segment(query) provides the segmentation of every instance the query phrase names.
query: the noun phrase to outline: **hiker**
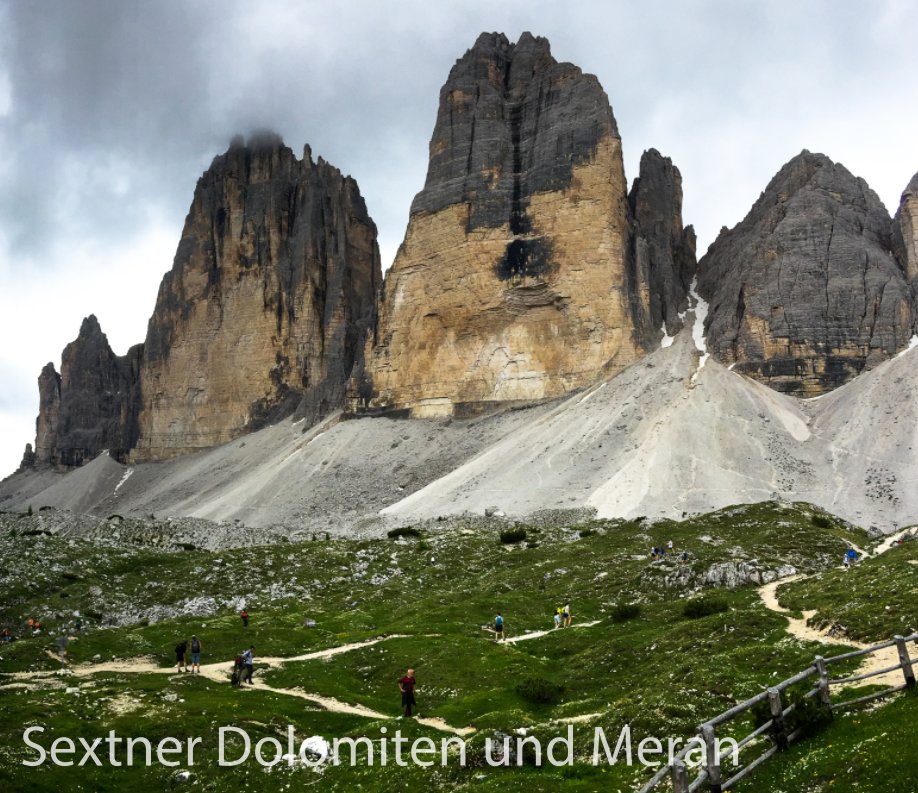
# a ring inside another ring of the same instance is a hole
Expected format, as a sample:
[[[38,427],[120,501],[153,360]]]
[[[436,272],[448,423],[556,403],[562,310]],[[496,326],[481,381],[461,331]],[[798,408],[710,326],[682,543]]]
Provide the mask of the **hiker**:
[[[200,657],[202,646],[200,639],[196,635],[192,635],[191,642],[192,674],[200,674]]]
[[[562,610],[560,606],[556,607],[554,615],[554,626],[556,630],[561,627],[562,614]]]
[[[846,571],[850,569],[850,559],[847,553],[843,556],[843,567]]]
[[[846,558],[848,558],[852,564],[858,561],[858,555],[856,551],[852,548],[846,552]]]
[[[66,635],[62,635],[56,639],[56,643],[58,647],[61,664],[66,664],[66,655],[67,647],[69,643],[69,639]]]
[[[682,554],[681,555],[681,560],[682,564],[686,564],[688,561],[689,555],[687,550],[683,550]]]
[[[175,646],[177,670],[179,672],[187,672],[186,656],[187,648],[187,640],[183,640]]]
[[[240,679],[240,684],[247,682],[251,685],[254,685],[252,677],[253,673],[254,659],[254,645],[241,653],[241,655],[243,668]]]
[[[246,609],[243,609],[240,614],[243,626],[243,628],[247,628],[249,620],[249,615]]]
[[[564,627],[570,627],[572,618],[570,604],[566,603],[563,609],[563,615]]]
[[[655,561],[657,557],[658,551],[657,547],[655,546],[654,545],[651,549],[650,555],[651,561]]]
[[[81,618],[79,617],[78,616],[75,622],[75,631],[79,634],[82,630],[83,623]]]
[[[402,706],[404,709],[404,717],[412,718],[412,708],[416,703],[414,692],[416,682],[413,669],[408,669],[406,675],[398,681],[400,691],[402,695]]]
[[[672,554],[674,551],[674,547],[673,542],[670,538],[667,543],[667,550]]]
[[[500,611],[495,618],[494,628],[495,636],[495,642],[505,638],[504,634],[503,619]]]
[[[2,642],[12,642],[13,638],[10,628],[6,627],[3,631],[2,636]]]

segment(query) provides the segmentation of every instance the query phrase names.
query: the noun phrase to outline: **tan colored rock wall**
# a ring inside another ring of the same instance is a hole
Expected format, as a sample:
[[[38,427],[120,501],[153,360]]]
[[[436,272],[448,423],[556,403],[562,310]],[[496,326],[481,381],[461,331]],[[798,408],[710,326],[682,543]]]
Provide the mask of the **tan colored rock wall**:
[[[148,332],[140,381],[139,437],[132,460],[162,459],[221,444],[297,408],[311,418],[342,406],[345,384],[372,320],[380,279],[376,232],[354,182],[323,161],[312,162],[308,149],[302,162],[274,136],[243,146],[238,142],[217,160],[198,185],[172,270],[164,279]]]
[[[454,403],[531,400],[557,396],[593,381],[602,369],[619,370],[642,354],[633,341],[624,263],[628,230],[624,179],[619,140],[610,136],[601,141],[593,161],[574,168],[570,189],[537,193],[531,197],[528,213],[533,228],[527,237],[551,240],[552,265],[543,277],[498,278],[494,271],[512,237],[508,226],[467,230],[469,205],[453,205],[431,215],[415,215],[386,283],[386,297],[381,311],[379,344],[371,354],[370,372],[376,393],[369,407],[408,408],[418,417],[452,412]]]

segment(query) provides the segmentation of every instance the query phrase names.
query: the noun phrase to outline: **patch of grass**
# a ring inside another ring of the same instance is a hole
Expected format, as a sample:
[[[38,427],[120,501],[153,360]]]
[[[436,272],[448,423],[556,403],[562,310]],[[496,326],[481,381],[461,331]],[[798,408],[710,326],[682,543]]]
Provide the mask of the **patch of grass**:
[[[555,705],[562,701],[564,690],[564,686],[556,682],[540,676],[527,676],[515,688],[518,695],[528,702],[537,705]]]
[[[621,603],[614,606],[609,615],[613,621],[619,623],[625,622],[630,620],[637,619],[641,614],[641,606],[637,603]]]
[[[697,619],[727,611],[730,605],[723,598],[710,597],[694,598],[686,602],[682,610],[682,615],[690,619]]]

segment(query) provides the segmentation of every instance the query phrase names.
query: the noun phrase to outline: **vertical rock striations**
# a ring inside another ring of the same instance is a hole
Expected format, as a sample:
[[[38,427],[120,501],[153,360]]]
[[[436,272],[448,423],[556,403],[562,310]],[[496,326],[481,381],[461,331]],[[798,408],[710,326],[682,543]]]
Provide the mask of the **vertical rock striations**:
[[[63,350],[61,373],[57,374],[52,363],[45,365],[39,378],[40,409],[37,421],[35,450],[31,462],[34,466],[73,467],[91,459],[104,450],[109,450],[118,459],[123,460],[136,437],[136,422],[137,388],[141,347],[135,346],[123,357],[114,354],[95,316],[91,315],[83,321],[78,337]]]
[[[914,294],[918,294],[918,172],[912,178],[902,195],[899,208],[893,222],[893,249]]]
[[[484,34],[454,66],[441,92],[425,187],[413,202],[406,236],[386,281],[374,345],[370,345],[363,378],[353,384],[353,407],[405,410],[416,416],[473,412],[493,403],[553,397],[593,381],[602,372],[617,372],[642,355],[647,335],[636,312],[631,255],[632,226],[618,131],[607,97],[595,77],[552,57],[547,40],[524,33],[515,46],[501,34]]]
[[[638,328],[643,329],[642,340],[647,347],[659,340],[660,330],[673,334],[681,327],[680,313],[686,308],[686,296],[690,288],[696,266],[694,229],[690,226],[683,228],[682,211],[682,182],[679,170],[656,150],[650,149],[642,155],[639,174],[629,194],[629,203],[634,221],[634,232],[632,238],[633,286]]]
[[[866,183],[823,155],[803,152],[782,167],[740,225],[723,231],[699,263],[698,291],[711,304],[706,327],[708,347],[719,360],[781,391],[803,396],[818,395],[843,383],[902,349],[912,333],[912,296],[902,268],[892,252],[891,220],[884,206]]]
[[[238,138],[199,180],[171,271],[164,277],[149,325],[141,374],[141,403],[135,460],[163,458],[226,442],[297,407],[311,418],[342,405],[345,385],[371,323],[381,277],[376,231],[355,182],[321,159],[315,164],[307,147],[302,161],[273,134],[261,134],[245,144]]]

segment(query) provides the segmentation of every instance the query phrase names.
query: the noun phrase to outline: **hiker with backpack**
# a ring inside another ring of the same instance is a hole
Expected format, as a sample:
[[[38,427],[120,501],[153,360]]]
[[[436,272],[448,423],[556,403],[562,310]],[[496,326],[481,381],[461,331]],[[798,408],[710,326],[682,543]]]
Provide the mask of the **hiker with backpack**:
[[[192,635],[191,640],[191,653],[192,669],[190,672],[200,674],[200,657],[202,646],[200,639],[196,635]]]
[[[249,620],[249,615],[246,609],[243,609],[240,614],[241,620],[242,620],[243,628],[247,629]]]
[[[176,657],[177,671],[182,673],[187,672],[186,654],[187,650],[187,641],[183,640],[175,647]]]
[[[402,696],[402,706],[404,710],[404,716],[408,718],[412,718],[412,708],[416,703],[414,692],[416,682],[413,669],[408,669],[406,675],[398,681],[399,688]]]
[[[254,662],[254,645],[241,653],[242,668],[240,676],[240,684],[247,682],[252,686],[254,684],[252,679]]]

